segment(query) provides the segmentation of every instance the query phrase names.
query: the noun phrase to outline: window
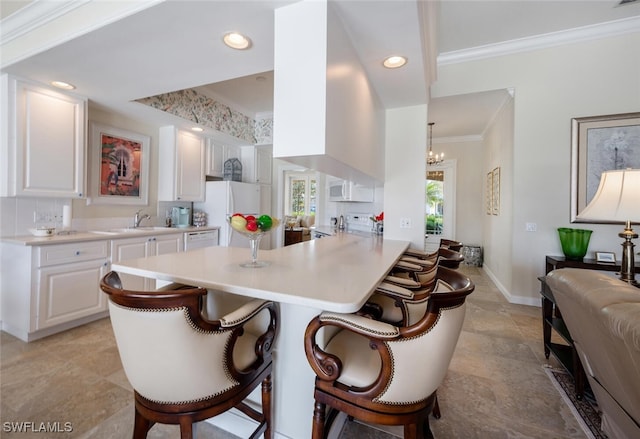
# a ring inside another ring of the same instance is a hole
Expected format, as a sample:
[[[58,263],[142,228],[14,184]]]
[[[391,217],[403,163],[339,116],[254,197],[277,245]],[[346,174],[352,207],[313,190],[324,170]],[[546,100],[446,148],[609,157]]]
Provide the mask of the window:
[[[285,209],[285,215],[297,216],[308,215],[315,215],[316,212],[317,200],[316,192],[317,188],[316,176],[315,172],[287,172],[286,199],[287,201]]]
[[[441,235],[443,230],[443,206],[444,202],[443,189],[443,179],[444,175],[442,171],[431,171],[427,173],[426,188],[426,233],[433,235]]]

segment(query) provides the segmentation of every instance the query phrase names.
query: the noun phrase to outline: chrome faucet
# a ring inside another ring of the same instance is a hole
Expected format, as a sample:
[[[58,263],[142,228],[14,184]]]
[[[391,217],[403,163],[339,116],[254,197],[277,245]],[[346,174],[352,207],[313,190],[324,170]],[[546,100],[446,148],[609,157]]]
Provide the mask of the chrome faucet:
[[[151,218],[150,215],[146,214],[140,216],[140,213],[143,211],[141,210],[140,210],[136,212],[134,216],[134,226],[132,227],[136,228],[139,227],[142,220]]]

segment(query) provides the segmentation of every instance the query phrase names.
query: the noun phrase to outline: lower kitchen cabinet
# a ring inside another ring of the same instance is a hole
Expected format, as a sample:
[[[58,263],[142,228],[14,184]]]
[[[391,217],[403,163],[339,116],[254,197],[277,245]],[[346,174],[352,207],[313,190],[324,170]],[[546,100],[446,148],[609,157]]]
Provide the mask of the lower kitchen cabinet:
[[[175,253],[182,251],[184,247],[183,240],[183,233],[155,235],[149,236],[119,239],[115,239],[111,241],[111,259],[113,263],[119,262],[132,259],[164,254]],[[121,273],[120,277],[124,288],[132,290],[143,290],[147,291],[156,289],[162,285],[156,283],[156,279],[150,279]]]
[[[140,236],[120,239],[116,238],[59,244],[33,245],[17,245],[9,243],[0,243],[0,263],[2,267],[0,290],[2,330],[24,341],[31,341],[108,316],[108,297],[100,288],[100,280],[110,270],[111,262],[184,251],[183,232]],[[140,290],[152,290],[163,285],[160,281],[122,274],[122,278],[125,288]]]
[[[107,298],[99,286],[100,279],[109,269],[108,240],[39,246],[19,246],[4,244],[1,252],[3,276],[2,283],[2,329],[24,341],[30,341],[107,316]]]
[[[108,262],[101,260],[92,261],[39,268],[38,273],[38,311],[36,329],[39,330],[95,314],[107,310],[107,297],[99,288],[100,279],[105,275]]]

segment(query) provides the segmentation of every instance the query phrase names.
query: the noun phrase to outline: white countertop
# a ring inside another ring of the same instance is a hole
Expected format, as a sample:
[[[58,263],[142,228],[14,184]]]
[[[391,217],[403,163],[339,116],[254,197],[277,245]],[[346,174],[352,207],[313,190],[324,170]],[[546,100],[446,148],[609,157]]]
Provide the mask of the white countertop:
[[[66,234],[57,234],[45,237],[38,237],[30,235],[11,236],[7,236],[0,238],[0,242],[5,243],[18,245],[33,246],[61,244],[88,241],[129,238],[159,234],[181,233],[194,231],[215,230],[221,228],[217,226],[197,227],[192,226],[184,228],[152,227],[141,227],[125,232],[92,231],[74,232]]]
[[[271,265],[260,268],[243,268],[239,264],[250,260],[250,250],[246,248],[222,247],[209,247],[182,253],[176,253],[124,261],[111,265],[114,271],[174,282],[178,282],[241,295],[331,311],[348,313],[357,311],[365,302],[371,293],[410,244],[405,241],[383,240],[381,236],[363,237],[345,233],[341,233],[334,236],[305,242],[272,250],[259,250],[258,261],[268,261]]]

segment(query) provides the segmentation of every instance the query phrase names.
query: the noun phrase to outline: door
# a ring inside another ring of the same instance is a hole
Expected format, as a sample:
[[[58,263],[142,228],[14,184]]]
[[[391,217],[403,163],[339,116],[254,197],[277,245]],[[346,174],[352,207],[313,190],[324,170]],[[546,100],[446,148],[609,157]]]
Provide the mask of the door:
[[[101,290],[99,286],[100,279],[106,274],[107,262],[101,259],[91,261],[40,268],[38,272],[39,282],[37,326],[35,329],[41,329],[92,315],[107,309],[107,297]]]
[[[16,193],[11,195],[23,196],[84,197],[85,177],[85,133],[84,128],[86,124],[84,100],[62,94],[29,84],[18,82],[16,109],[17,116],[16,139],[18,147],[16,151]]]
[[[112,263],[115,263],[131,259],[148,257],[147,237],[140,237],[138,238],[134,238],[113,240],[111,250]],[[138,276],[123,273],[119,275],[125,289],[138,291],[145,290],[145,278]]]
[[[425,251],[429,253],[436,251],[439,246],[440,239],[455,239],[455,204],[456,182],[456,160],[446,160],[439,165],[427,167],[427,176],[425,188],[426,196],[426,213],[425,240]]]
[[[205,186],[204,169],[204,143],[203,139],[190,133],[178,131],[176,170],[176,199],[184,201],[200,201],[204,200],[204,190]]]

